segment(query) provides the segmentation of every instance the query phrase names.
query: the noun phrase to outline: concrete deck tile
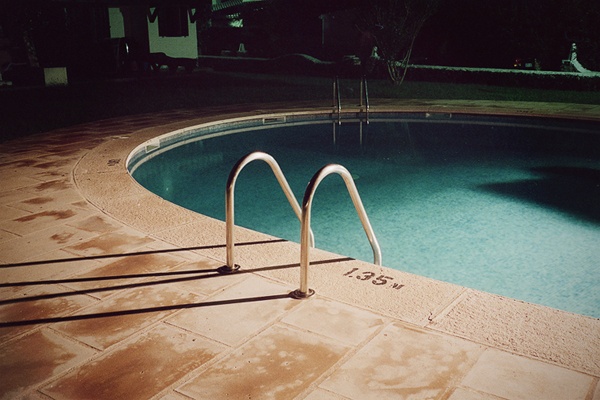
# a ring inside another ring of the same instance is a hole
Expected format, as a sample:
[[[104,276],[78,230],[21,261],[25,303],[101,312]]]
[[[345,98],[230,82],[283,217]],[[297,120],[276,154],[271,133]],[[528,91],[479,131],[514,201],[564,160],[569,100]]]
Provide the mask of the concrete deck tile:
[[[157,398],[159,399],[157,400],[189,400],[189,397],[179,394],[175,392],[170,392],[165,395]]]
[[[22,175],[17,172],[12,172],[0,171],[0,175],[2,178],[2,190],[7,191],[19,189],[37,185],[41,182],[39,180],[27,177]]]
[[[68,225],[78,229],[99,234],[114,232],[122,227],[121,225],[117,223],[113,220],[102,215],[92,215],[81,220],[74,221],[68,223]]]
[[[105,207],[113,202],[120,196],[126,195],[127,197],[131,197],[148,195],[148,193],[127,174],[120,173],[116,171],[112,172],[101,173],[97,172],[92,174],[78,171],[76,177],[77,182],[83,182],[80,184],[82,194],[85,198],[92,199],[99,208]],[[85,183],[95,177],[93,185]],[[79,165],[79,169],[85,168],[87,164]],[[103,179],[96,179],[101,176]]]
[[[499,398],[490,394],[480,392],[465,388],[459,388],[461,387],[455,389],[447,400],[499,400]]]
[[[65,376],[43,388],[43,393],[57,400],[68,399],[78,400],[91,397],[109,399],[148,399],[165,389],[195,369],[209,361],[226,348],[187,332],[161,324],[148,332],[135,338],[131,341],[70,372]]]
[[[1,265],[2,282],[0,287],[24,287],[28,284],[56,284],[51,280],[65,278],[74,274],[86,271],[99,265],[97,261],[74,256],[66,252],[59,250],[51,252],[39,255],[34,258],[27,259],[23,262],[14,264],[5,264]]]
[[[16,161],[11,165],[4,165],[1,169],[14,168],[18,168],[18,170],[24,177],[28,177],[43,182],[47,182],[66,178],[70,175],[72,168],[72,164],[77,161],[73,158],[69,158],[57,155],[53,155],[51,156],[42,156],[32,160],[22,160]]]
[[[0,373],[2,377],[0,381],[0,399],[13,399],[21,397],[26,391],[84,362],[96,353],[89,347],[73,342],[49,330],[40,330],[0,348]]]
[[[576,400],[585,400],[593,381],[591,376],[548,364],[488,348],[472,369],[463,380],[461,385],[509,400],[519,400],[536,399],[553,400],[565,399]]]
[[[236,345],[267,326],[287,311],[299,305],[301,303],[289,297],[290,288],[269,281],[265,279],[250,275],[241,282],[232,286],[215,296],[208,298],[203,302],[206,306],[182,311],[168,320],[169,323],[200,334],[217,341],[230,345]]]
[[[127,212],[114,214],[114,216],[127,225],[151,234],[163,231],[172,227],[186,224],[192,222],[195,216],[193,212],[179,207],[173,210],[167,207],[168,201],[149,193],[144,193],[133,196],[118,196],[109,199],[101,204],[96,202],[96,206],[105,207],[109,209],[127,210]],[[149,210],[163,210],[160,213],[154,212],[151,219],[147,218]],[[192,237],[196,237],[197,231]]]
[[[202,246],[214,246],[214,249],[199,250],[196,252],[215,258],[225,260],[225,230],[221,222],[208,217],[196,216],[193,222],[180,225],[176,225],[160,231],[160,238],[167,242],[172,243],[176,246],[186,248]],[[236,243],[244,239],[236,238]],[[166,203],[165,208],[170,207]]]
[[[108,255],[106,254],[119,255],[125,255],[125,253],[133,252],[142,247],[154,241],[154,240],[131,229],[121,228],[120,230],[104,234],[74,245],[65,247],[64,250],[76,255],[85,256]]]
[[[26,191],[18,189],[10,190],[5,190],[5,192],[3,187],[1,192],[0,190],[0,205],[6,205],[24,200],[29,199],[36,196]],[[1,172],[0,175],[1,177]]]
[[[14,263],[22,262],[30,260],[45,260],[45,254],[59,249],[66,246],[73,245],[89,240],[95,236],[95,234],[60,224],[56,224],[46,229],[35,231],[33,233],[4,242],[0,243],[0,248],[3,254],[1,258],[7,262]]]
[[[48,194],[58,191],[75,188],[69,176],[62,178],[50,181],[38,183],[37,185],[28,185],[22,189],[33,194],[43,193]]]
[[[319,388],[317,388],[317,389],[308,394],[303,400],[348,400],[348,398],[344,396]]]
[[[233,274],[220,274],[215,270],[224,264],[207,258],[202,261],[188,262],[179,266],[172,270],[173,273],[178,273],[175,277],[179,276],[182,280],[177,286],[187,289],[191,292],[209,296],[222,291],[228,287],[240,282],[246,278],[246,275],[241,273]],[[202,258],[201,256],[196,255],[195,259]]]
[[[15,156],[10,157],[3,153],[0,157],[0,173],[10,173],[25,172],[31,167],[38,163],[37,158],[22,156],[23,157]]]
[[[428,324],[431,316],[436,315],[455,299],[465,289],[459,286],[419,276],[401,271],[384,268],[357,260],[347,260],[314,265],[309,266],[310,282],[321,282],[320,286],[311,287],[324,296],[332,297],[351,304],[358,304],[365,308],[374,309],[416,325],[424,326]],[[299,269],[295,269],[274,269],[260,273],[292,284],[299,285]],[[324,252],[323,259],[340,260],[340,256],[329,253],[329,257]],[[311,264],[314,259],[311,251]]]
[[[22,236],[46,229],[54,226],[61,225],[69,221],[83,218],[89,214],[89,211],[67,207],[63,204],[61,207],[53,208],[30,214],[11,220],[0,222],[0,228],[5,230]]]
[[[370,398],[387,399],[409,398],[417,400],[436,398],[442,394],[450,387],[456,386],[477,360],[485,348],[467,341],[423,330],[410,328],[398,322],[387,327],[320,385],[320,387],[355,400]]]
[[[600,376],[600,329],[598,329],[598,319],[563,312],[550,308],[526,303],[516,300],[468,289],[456,302],[453,306],[433,320],[430,325],[431,328],[452,334],[490,346],[504,349],[519,354],[533,357],[573,368],[596,376]]]
[[[174,267],[184,261],[179,258],[174,257],[164,254],[141,254],[122,257],[83,273],[73,275],[64,285],[73,289],[86,292],[92,296],[101,299],[107,297],[124,288],[131,287],[142,282],[175,280],[179,277],[173,274],[169,275],[169,271]]]
[[[33,329],[42,324],[54,319],[72,314],[81,309],[97,302],[90,297],[83,294],[74,295],[70,295],[67,288],[54,285],[50,286],[37,287],[9,298],[3,298],[0,302],[0,342],[5,342],[11,338]]]
[[[282,322],[313,332],[317,333],[343,343],[356,346],[375,333],[378,329],[382,327],[385,321],[381,316],[368,311],[340,303],[317,297],[313,299],[309,302],[305,302],[285,316],[282,320]]]
[[[156,285],[152,286],[146,286],[125,290],[102,302],[82,310],[75,315],[51,326],[52,328],[68,336],[72,337],[97,349],[105,349],[129,337],[144,328],[167,317],[183,307],[199,303],[201,299],[199,296],[180,291],[169,285]]]
[[[72,190],[67,189],[65,190],[56,191],[46,195],[39,195],[10,204],[9,205],[15,208],[27,211],[32,213],[36,213],[57,208],[59,209],[65,205],[70,205],[72,206],[80,202],[85,201],[85,198],[78,193]]]
[[[165,242],[159,241],[151,243],[146,246],[148,249],[163,252],[181,257],[188,261],[206,260],[207,259],[194,251],[200,247],[181,247]],[[215,262],[220,266],[224,263],[217,261]]]
[[[2,230],[0,230],[0,243],[6,241],[17,239],[19,236],[15,234]],[[2,262],[1,258],[0,257],[0,262]]]
[[[0,205],[0,222],[3,221],[11,220],[26,216],[30,214],[32,212],[27,211],[17,208],[5,205]]]
[[[180,387],[178,391],[195,399],[222,399],[226,398],[239,399],[251,398],[264,399],[292,399],[306,389],[342,358],[349,348],[309,332],[301,331],[288,327],[274,326],[263,332],[249,342],[237,349],[229,356],[213,365],[210,369]]]

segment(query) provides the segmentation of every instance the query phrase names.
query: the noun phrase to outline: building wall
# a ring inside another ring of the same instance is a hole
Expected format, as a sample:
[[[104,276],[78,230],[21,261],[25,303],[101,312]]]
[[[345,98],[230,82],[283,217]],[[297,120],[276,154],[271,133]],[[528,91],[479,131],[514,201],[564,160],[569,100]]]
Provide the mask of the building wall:
[[[192,58],[196,59],[198,56],[198,44],[196,34],[196,27],[195,23],[191,23],[188,18],[187,22],[188,24],[189,35],[182,37],[159,37],[158,20],[152,23],[148,22],[148,28],[150,43],[150,53],[160,52],[165,53],[167,56],[181,58]]]
[[[124,23],[123,16],[119,8],[109,8],[110,38],[122,38],[125,36]]]
[[[196,33],[196,27],[195,23],[191,23],[188,17],[187,21],[190,35],[181,37],[163,37],[159,36],[158,19],[151,23],[147,18],[147,22],[149,45],[149,51],[153,53],[159,52],[164,53],[168,56],[179,58],[198,58],[198,45]],[[109,8],[110,34],[112,38],[121,38],[126,36],[125,31],[125,26],[123,15],[120,8]],[[149,10],[154,11],[154,9]]]

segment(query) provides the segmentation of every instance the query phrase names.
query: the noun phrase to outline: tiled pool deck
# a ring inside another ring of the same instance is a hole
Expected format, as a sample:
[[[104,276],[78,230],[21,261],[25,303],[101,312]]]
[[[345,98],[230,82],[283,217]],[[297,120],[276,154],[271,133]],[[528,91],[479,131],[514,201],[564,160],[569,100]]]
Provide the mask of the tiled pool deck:
[[[101,121],[54,131],[0,144],[0,398],[53,399],[109,398],[114,399],[313,399],[565,399],[600,400],[600,321],[383,268],[315,250],[308,283],[317,295],[303,301],[287,297],[299,284],[299,245],[241,229],[236,233],[238,258],[243,270],[234,275],[219,275],[215,270],[225,262],[225,224],[165,202],[139,186],[126,172],[124,161],[135,146],[159,134],[202,122],[247,115],[266,114],[303,106],[278,104],[231,109],[187,110]],[[600,106],[533,103],[398,101],[371,100],[377,109],[566,116],[600,120]],[[353,278],[367,271],[386,276],[384,286]]]

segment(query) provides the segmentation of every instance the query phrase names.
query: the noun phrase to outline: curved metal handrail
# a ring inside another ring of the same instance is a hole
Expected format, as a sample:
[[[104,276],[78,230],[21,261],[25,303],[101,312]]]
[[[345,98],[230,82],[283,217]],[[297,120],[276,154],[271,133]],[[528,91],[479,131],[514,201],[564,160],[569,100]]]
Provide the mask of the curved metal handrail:
[[[381,266],[381,250],[370,223],[351,175],[346,168],[338,164],[329,164],[320,169],[313,177],[307,186],[303,200],[302,210],[301,237],[301,251],[300,270],[301,274],[300,283],[300,288],[292,292],[292,296],[298,298],[305,298],[315,294],[313,290],[308,288],[308,280],[309,248],[311,211],[313,198],[317,187],[324,178],[333,173],[337,173],[343,178],[356,210],[372,248],[374,257],[374,263]]]
[[[235,264],[234,259],[234,239],[233,235],[234,227],[234,199],[235,183],[239,174],[244,167],[251,162],[257,160],[265,161],[271,168],[290,204],[300,222],[302,221],[302,211],[280,167],[273,157],[266,153],[258,151],[249,154],[241,158],[233,167],[229,175],[226,188],[226,236],[227,264],[217,270],[221,273],[230,273],[238,270],[240,266]],[[309,236],[310,246],[314,247],[314,236],[311,230]]]

